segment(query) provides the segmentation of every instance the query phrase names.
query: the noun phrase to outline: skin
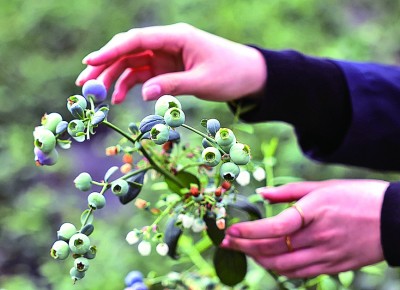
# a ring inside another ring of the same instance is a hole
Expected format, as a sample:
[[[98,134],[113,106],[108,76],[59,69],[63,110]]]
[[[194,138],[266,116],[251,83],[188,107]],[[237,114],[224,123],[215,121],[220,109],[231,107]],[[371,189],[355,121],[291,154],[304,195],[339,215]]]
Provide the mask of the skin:
[[[387,182],[375,180],[332,180],[320,182],[307,182],[295,183],[276,188],[261,188],[259,194],[272,202],[285,202],[296,201],[305,214],[305,227],[301,229],[301,217],[295,208],[289,208],[277,216],[256,221],[237,224],[227,230],[227,235],[221,246],[239,250],[250,256],[262,266],[292,278],[313,276],[324,273],[331,274],[357,268],[384,260],[380,242],[380,214],[384,193],[388,185]],[[76,80],[76,85],[81,86],[90,79],[99,79],[109,88],[115,83],[112,99],[112,103],[117,104],[124,101],[129,90],[136,85],[142,84],[143,100],[155,100],[164,94],[177,95],[190,94],[206,100],[225,102],[238,99],[244,96],[256,98],[260,91],[267,83],[267,65],[261,55],[256,49],[230,41],[195,28],[189,25],[181,23],[167,26],[159,26],[134,29],[118,34],[101,48],[85,57],[83,61],[87,66]],[[290,236],[294,252],[289,252],[285,242],[285,235]]]
[[[265,268],[270,269],[290,278],[312,277],[321,274],[334,274],[379,262],[384,259],[380,242],[380,215],[384,193],[390,183],[377,180],[330,180],[319,182],[304,182],[294,183],[275,188],[262,188],[258,191],[264,198],[273,202],[289,202],[294,201],[304,211],[305,225],[302,229],[302,221],[300,213],[292,207],[273,217],[251,222],[238,223],[230,227],[221,247],[231,248],[244,252]],[[294,250],[290,253],[284,238],[289,235]]]

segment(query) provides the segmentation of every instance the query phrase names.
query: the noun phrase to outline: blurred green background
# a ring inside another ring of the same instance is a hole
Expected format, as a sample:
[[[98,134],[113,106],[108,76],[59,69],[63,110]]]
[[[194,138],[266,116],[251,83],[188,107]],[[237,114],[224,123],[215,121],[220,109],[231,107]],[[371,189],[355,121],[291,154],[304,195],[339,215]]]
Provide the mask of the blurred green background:
[[[161,274],[174,267],[171,261],[155,257],[143,258],[123,240],[131,228],[146,225],[146,216],[135,212],[133,205],[121,206],[116,203],[103,211],[95,223],[96,229],[94,237],[100,251],[86,278],[73,287],[69,275],[69,263],[59,263],[50,258],[49,251],[60,223],[67,221],[78,224],[81,211],[86,207],[86,196],[74,188],[72,180],[81,171],[93,172],[100,177],[109,166],[118,163],[116,159],[102,157],[103,147],[112,144],[108,135],[101,131],[89,144],[73,146],[71,150],[61,152],[61,161],[52,168],[35,168],[33,157],[32,131],[44,113],[58,112],[67,117],[65,103],[67,96],[81,92],[73,83],[82,69],[81,59],[90,52],[99,48],[115,34],[136,27],[186,22],[210,32],[238,42],[255,44],[272,49],[296,49],[307,54],[352,60],[400,63],[400,2],[385,0],[329,1],[305,0],[279,1],[234,0],[204,1],[174,0],[164,1],[146,0],[84,1],[16,0],[10,1],[0,0],[0,163],[3,168],[0,173],[0,289],[123,289],[123,278],[131,269],[138,269],[146,273],[153,270]],[[390,180],[397,180],[399,174],[373,171],[336,165],[324,165],[305,159],[297,144],[290,126],[280,123],[253,125],[254,134],[239,132],[239,138],[245,138],[252,148],[254,161],[262,158],[257,136],[263,136],[267,142],[272,136],[280,139],[277,155],[276,176],[293,176],[308,180],[319,180],[331,178],[364,178],[369,177]],[[234,119],[226,104],[205,102],[191,97],[180,98],[190,115],[189,123],[197,128],[200,118],[219,117],[222,124],[229,125]],[[140,121],[153,105],[141,102],[140,88],[134,88],[126,106],[113,107],[109,118],[121,127],[131,121]],[[398,289],[400,279],[397,271],[388,269],[383,265],[377,275],[358,272],[353,289]],[[259,289],[273,289],[274,285],[263,284]]]

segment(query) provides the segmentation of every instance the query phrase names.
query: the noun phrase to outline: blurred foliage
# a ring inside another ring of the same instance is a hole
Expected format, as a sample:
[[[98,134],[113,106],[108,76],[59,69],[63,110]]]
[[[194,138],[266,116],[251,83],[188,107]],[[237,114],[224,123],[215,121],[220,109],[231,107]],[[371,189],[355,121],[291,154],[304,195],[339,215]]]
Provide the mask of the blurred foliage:
[[[52,1],[48,0],[28,1],[16,0],[10,1],[0,0],[0,163],[3,168],[0,172],[0,289],[72,289],[68,273],[69,269],[50,259],[48,252],[60,223],[78,217],[86,199],[72,187],[72,179],[82,170],[90,171],[87,160],[98,160],[91,168],[101,174],[103,169],[114,161],[100,156],[104,146],[111,140],[101,131],[87,147],[78,146],[53,168],[35,168],[33,160],[32,129],[39,124],[42,113],[54,111],[66,114],[65,101],[68,96],[81,92],[73,83],[82,69],[81,59],[90,52],[99,48],[115,34],[136,27],[186,22],[215,34],[243,43],[250,43],[274,49],[296,49],[308,54],[335,58],[390,63],[400,63],[400,5],[398,1],[382,0],[338,1],[296,0],[290,1],[232,0],[206,1],[194,0],[80,1]],[[169,267],[173,268],[172,262],[153,257],[142,259],[123,240],[128,229],[144,222],[145,217],[135,215],[131,207],[119,207],[117,216],[106,210],[102,219],[96,223],[99,246],[99,255],[87,278],[74,287],[78,289],[122,289],[124,275],[132,269],[139,269],[146,273],[152,270],[162,272]],[[267,140],[277,136],[280,141],[277,156],[276,176],[293,176],[309,180],[318,180],[330,178],[362,178],[366,177],[396,180],[398,175],[335,165],[320,165],[303,157],[289,125],[277,123],[255,125],[240,132],[238,137],[249,141],[255,160],[261,160],[262,156],[257,135]],[[183,104],[192,120],[219,116],[222,123],[232,123],[233,117],[225,104],[208,103],[186,96]],[[126,124],[130,121],[139,121],[150,106],[141,102],[139,90],[135,89],[126,106],[114,108],[110,117],[117,123]],[[379,275],[357,273],[355,289],[381,289],[395,285],[398,278],[397,271],[386,270],[385,265]],[[266,277],[268,285],[261,289],[273,289],[270,278]],[[250,186],[245,192],[255,189]]]

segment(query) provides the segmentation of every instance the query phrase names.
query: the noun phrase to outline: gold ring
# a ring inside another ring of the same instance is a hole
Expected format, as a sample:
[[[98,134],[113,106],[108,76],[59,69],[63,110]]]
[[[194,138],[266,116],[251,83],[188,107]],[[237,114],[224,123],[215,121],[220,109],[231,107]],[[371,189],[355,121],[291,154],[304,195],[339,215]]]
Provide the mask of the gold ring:
[[[301,217],[301,228],[304,228],[305,226],[305,218],[304,213],[300,206],[296,204],[293,204],[292,207],[296,209],[300,215]]]
[[[289,251],[289,252],[293,252],[294,249],[293,248],[290,237],[288,236],[290,235],[286,235],[285,238],[285,242]]]

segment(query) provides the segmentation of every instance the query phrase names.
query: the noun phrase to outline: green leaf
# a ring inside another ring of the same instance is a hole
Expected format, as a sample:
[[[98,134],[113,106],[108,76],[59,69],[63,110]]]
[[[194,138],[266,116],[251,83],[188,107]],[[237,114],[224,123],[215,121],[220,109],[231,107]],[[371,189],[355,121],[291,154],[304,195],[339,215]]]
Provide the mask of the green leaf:
[[[64,140],[58,139],[57,142],[58,146],[63,149],[70,149],[71,147],[71,143],[73,143],[69,140]]]
[[[110,168],[109,168],[105,174],[104,177],[104,181],[107,182],[108,182],[109,178],[117,171],[118,171],[119,167],[118,166],[114,166]]]
[[[342,272],[338,274],[338,277],[340,282],[344,287],[349,288],[352,283],[354,279],[354,272],[352,271],[348,271],[346,272]]]
[[[248,220],[253,220],[262,219],[263,215],[261,211],[257,206],[256,204],[249,202],[246,198],[246,197],[239,195],[237,195],[235,201],[232,197],[228,202],[228,212],[236,209],[237,210],[244,212],[248,214]]]
[[[81,220],[82,227],[83,226],[84,226],[92,223],[94,218],[93,213],[93,211],[89,209],[86,209],[86,210],[82,212],[80,220]]]
[[[236,130],[242,131],[247,133],[249,134],[253,134],[254,132],[254,127],[252,125],[243,123],[239,123],[235,124],[233,128]]]
[[[151,190],[156,191],[164,191],[168,189],[168,184],[167,186],[166,182],[162,181],[163,182],[157,182],[151,185]]]
[[[241,282],[245,278],[247,271],[247,262],[246,257],[244,253],[228,249],[220,248],[216,248],[213,261],[216,273],[222,283],[228,286],[233,286]]]
[[[225,236],[225,230],[222,230],[217,227],[216,222],[216,214],[210,211],[207,211],[203,218],[206,224],[207,228],[207,233],[214,245],[219,246]]]
[[[318,285],[317,286],[317,290],[336,290],[337,288],[336,281],[335,283],[334,279],[327,275],[323,275],[323,276]]]
[[[208,119],[202,119],[200,123],[202,127],[203,126],[205,128],[207,128],[207,123]]]
[[[188,172],[184,171],[180,171],[174,176],[182,183],[184,187],[179,186],[171,180],[167,178],[165,180],[170,190],[175,193],[180,193],[182,188],[190,188],[190,184],[192,183],[197,184],[200,189],[200,182],[198,178],[194,175]]]

